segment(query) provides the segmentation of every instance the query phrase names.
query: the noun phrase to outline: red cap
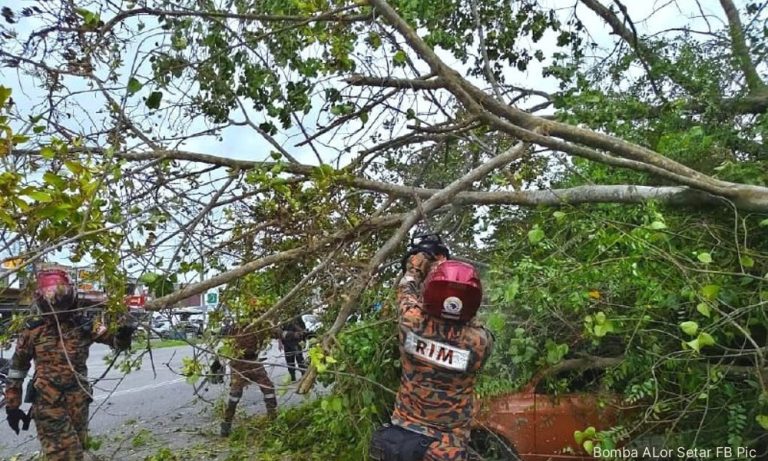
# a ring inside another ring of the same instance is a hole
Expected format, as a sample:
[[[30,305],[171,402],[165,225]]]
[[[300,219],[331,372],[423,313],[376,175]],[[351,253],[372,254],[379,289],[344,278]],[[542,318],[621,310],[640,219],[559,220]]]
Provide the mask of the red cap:
[[[425,281],[423,298],[425,309],[430,315],[444,319],[462,322],[467,322],[474,317],[480,306],[482,299],[482,286],[477,271],[472,265],[457,260],[447,260],[436,267],[427,277]]]

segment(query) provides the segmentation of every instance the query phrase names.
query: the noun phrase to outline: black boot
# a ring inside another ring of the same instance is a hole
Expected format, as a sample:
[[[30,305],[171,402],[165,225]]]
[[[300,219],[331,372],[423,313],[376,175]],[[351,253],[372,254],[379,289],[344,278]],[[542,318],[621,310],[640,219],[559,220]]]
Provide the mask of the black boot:
[[[221,424],[220,433],[222,437],[228,437],[230,433],[231,429],[232,421],[234,417],[239,399],[239,397],[235,396],[231,396],[224,414],[224,420]]]

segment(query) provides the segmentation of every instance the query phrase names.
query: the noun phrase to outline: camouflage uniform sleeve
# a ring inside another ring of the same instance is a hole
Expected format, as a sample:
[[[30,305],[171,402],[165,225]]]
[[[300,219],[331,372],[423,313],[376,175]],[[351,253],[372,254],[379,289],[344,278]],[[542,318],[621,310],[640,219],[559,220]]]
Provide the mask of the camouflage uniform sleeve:
[[[130,348],[131,344],[131,336],[134,330],[130,327],[124,326],[119,327],[116,333],[111,332],[104,323],[97,321],[92,321],[89,326],[92,340],[95,342],[107,345],[117,350],[124,350]]]
[[[8,383],[5,392],[6,406],[10,409],[19,408],[22,402],[22,386],[25,378],[29,370],[34,354],[34,340],[33,340],[35,329],[31,328],[26,328],[20,335],[17,341],[16,348],[13,356],[8,374]]]
[[[416,308],[421,309],[421,304],[420,300],[421,292],[421,285],[424,275],[422,271],[423,263],[418,259],[423,257],[420,255],[414,255],[409,258],[406,271],[400,281],[397,292],[398,313],[399,317],[403,316],[411,309]]]

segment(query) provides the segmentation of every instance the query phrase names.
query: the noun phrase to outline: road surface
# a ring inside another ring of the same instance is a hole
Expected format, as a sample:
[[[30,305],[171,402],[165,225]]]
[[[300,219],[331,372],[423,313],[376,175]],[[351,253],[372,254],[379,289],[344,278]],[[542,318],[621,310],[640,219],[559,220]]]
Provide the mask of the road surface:
[[[94,392],[94,401],[91,405],[90,435],[106,443],[102,451],[120,450],[120,455],[114,459],[143,459],[142,449],[150,440],[161,441],[164,435],[178,443],[183,443],[183,437],[179,437],[179,432],[195,430],[214,435],[218,428],[218,422],[213,415],[213,402],[229,393],[226,385],[209,385],[200,391],[201,398],[194,395],[193,387],[180,374],[183,357],[193,357],[194,352],[191,346],[153,349],[154,372],[148,356],[144,356],[141,368],[126,375],[120,371],[113,369],[98,383]],[[8,459],[14,455],[22,454],[24,459],[40,449],[35,433],[33,422],[29,431],[16,436],[4,422],[0,426],[0,459]],[[286,390],[278,393],[279,404],[283,406],[303,399],[295,394],[295,384],[289,384],[284,360],[274,341],[266,354],[266,367],[275,385],[282,385]],[[262,396],[257,385],[247,387],[238,409],[248,414],[262,413],[264,409]],[[92,346],[88,365],[90,378],[101,376],[107,367],[103,357],[110,351],[106,346],[97,344]],[[22,408],[26,410],[29,405],[25,404]]]

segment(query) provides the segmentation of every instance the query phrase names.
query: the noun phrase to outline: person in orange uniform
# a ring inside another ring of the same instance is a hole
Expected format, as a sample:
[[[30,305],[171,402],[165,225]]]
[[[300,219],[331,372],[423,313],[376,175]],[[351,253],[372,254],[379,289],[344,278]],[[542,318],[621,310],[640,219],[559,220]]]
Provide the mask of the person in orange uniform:
[[[377,430],[372,439],[369,454],[372,461],[468,461],[468,446],[473,408],[473,395],[476,376],[491,354],[493,339],[492,334],[474,319],[482,301],[482,288],[477,271],[470,264],[448,259],[449,253],[438,237],[430,236],[411,248],[404,259],[405,271],[398,287],[399,348],[402,373],[391,423]]]
[[[230,335],[234,343],[236,356],[230,361],[231,379],[228,404],[225,410],[224,419],[220,427],[220,435],[227,438],[230,434],[236,410],[245,388],[252,383],[257,384],[262,392],[267,413],[269,418],[275,418],[277,414],[277,402],[274,384],[269,377],[264,365],[258,359],[259,354],[272,336],[276,336],[275,330],[260,324],[250,324],[242,326],[235,326]],[[215,367],[220,369],[224,368],[220,364]],[[214,364],[219,363],[217,358]]]
[[[23,429],[28,429],[30,416],[24,413],[20,408],[22,401],[22,385],[33,359],[35,363],[35,372],[31,385],[34,396],[27,395],[27,401],[32,401],[31,417],[35,422],[38,437],[47,461],[78,461],[83,459],[86,446],[89,404],[92,400],[92,390],[87,378],[87,363],[90,346],[95,342],[106,344],[120,350],[129,348],[134,327],[121,325],[113,335],[105,326],[89,319],[78,312],[76,292],[66,272],[59,270],[48,270],[37,273],[37,285],[33,296],[43,318],[28,321],[18,339],[8,375],[9,382],[5,391],[7,420],[12,430],[19,434],[19,422],[24,421]]]

